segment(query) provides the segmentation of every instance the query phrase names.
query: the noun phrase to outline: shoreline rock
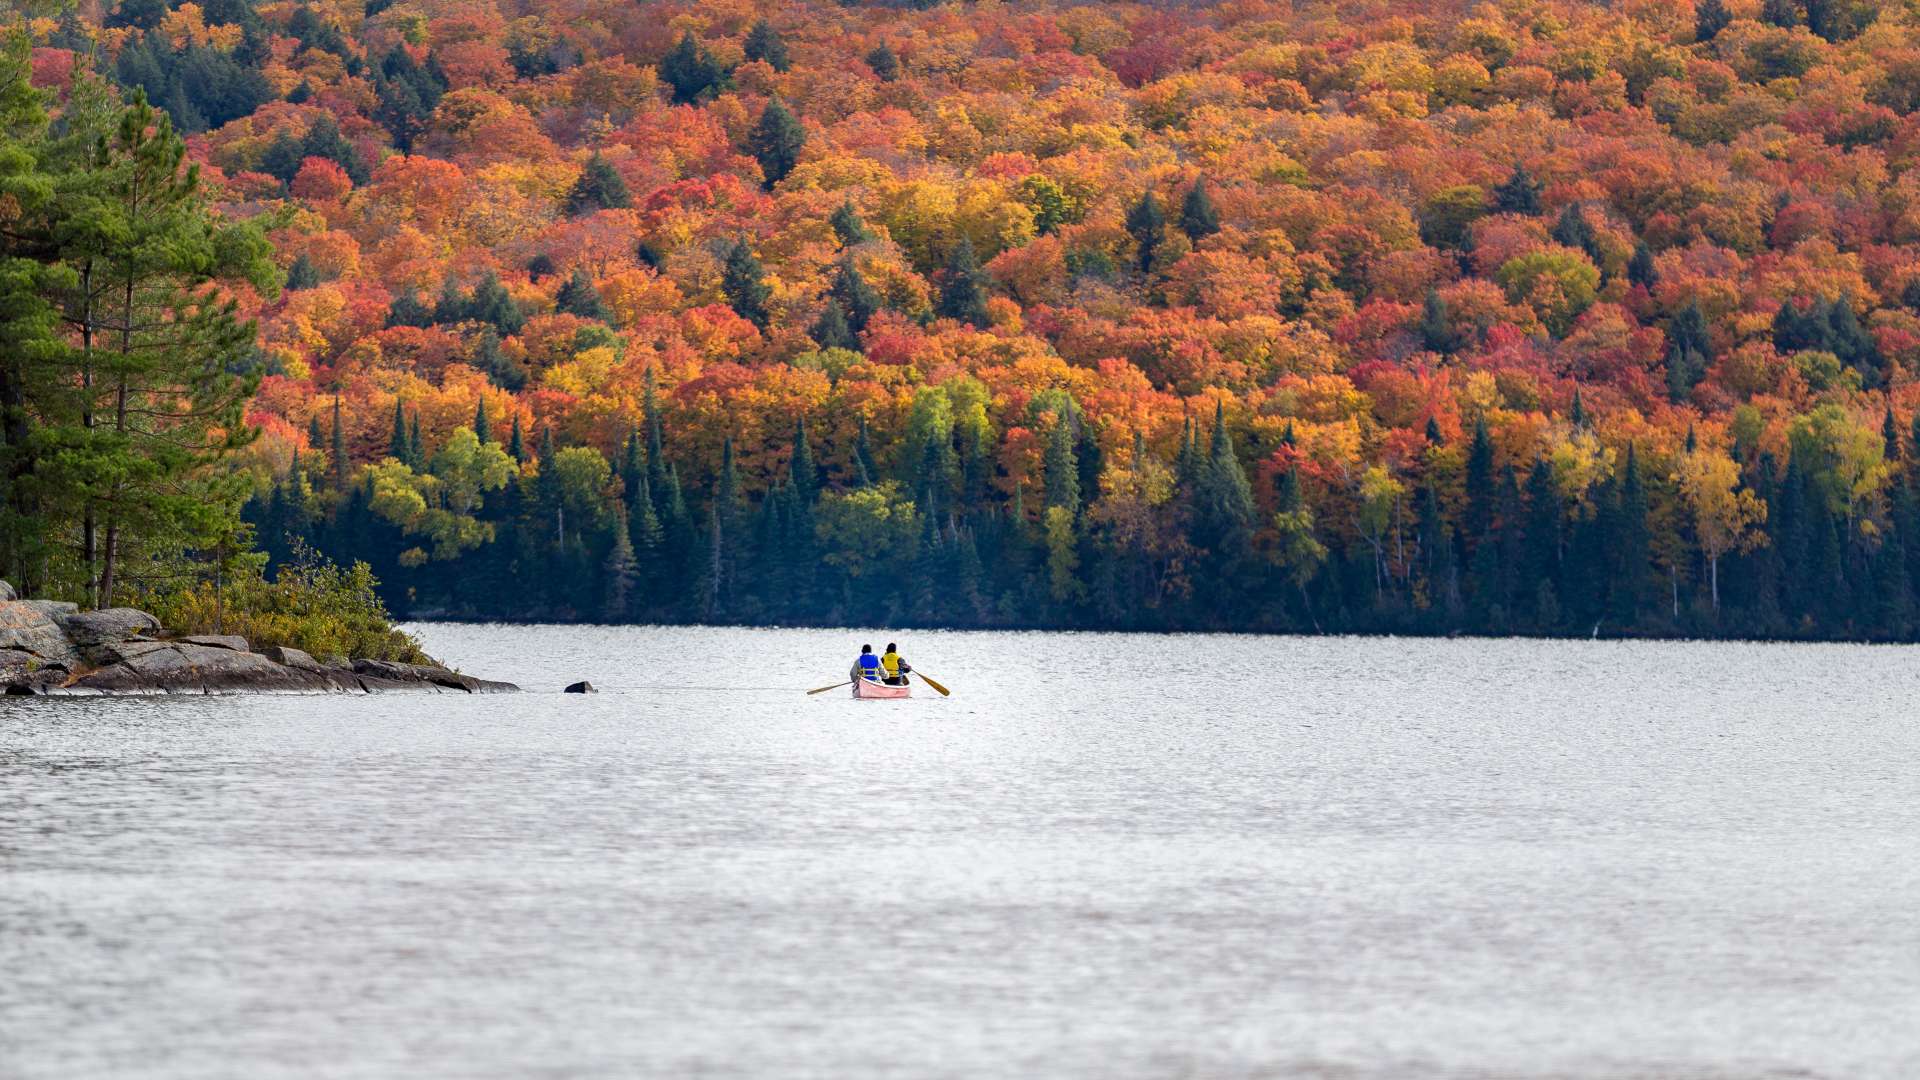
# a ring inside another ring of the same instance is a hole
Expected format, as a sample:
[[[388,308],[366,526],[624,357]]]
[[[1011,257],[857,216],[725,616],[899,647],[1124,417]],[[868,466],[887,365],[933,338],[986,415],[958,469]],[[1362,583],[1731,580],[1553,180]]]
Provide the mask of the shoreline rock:
[[[418,665],[366,659],[319,661],[301,650],[276,645],[256,652],[238,635],[171,635],[153,615],[130,607],[81,612],[71,603],[15,599],[11,586],[0,580],[0,693],[11,696],[132,696],[174,694],[356,694],[403,692],[432,693],[510,693],[520,690],[515,684],[475,678],[435,665]]]

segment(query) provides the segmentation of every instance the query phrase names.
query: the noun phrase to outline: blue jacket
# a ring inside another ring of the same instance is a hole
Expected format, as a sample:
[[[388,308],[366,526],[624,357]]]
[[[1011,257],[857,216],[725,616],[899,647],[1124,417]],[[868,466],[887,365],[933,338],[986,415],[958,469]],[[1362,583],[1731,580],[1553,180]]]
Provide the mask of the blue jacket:
[[[877,681],[880,677],[880,658],[870,653],[859,655],[857,663],[863,678]]]

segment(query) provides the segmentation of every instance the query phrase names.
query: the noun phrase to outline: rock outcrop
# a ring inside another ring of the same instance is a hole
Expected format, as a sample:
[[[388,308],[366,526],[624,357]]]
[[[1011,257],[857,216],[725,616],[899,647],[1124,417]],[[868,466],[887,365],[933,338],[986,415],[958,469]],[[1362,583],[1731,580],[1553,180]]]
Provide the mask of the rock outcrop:
[[[68,603],[13,599],[13,588],[0,580],[0,690],[9,695],[87,695],[424,692],[429,693],[493,693],[517,691],[513,684],[478,679],[438,666],[337,658],[323,664],[301,650],[276,645],[255,653],[245,638],[235,635],[169,635],[155,616],[129,607],[82,612]]]

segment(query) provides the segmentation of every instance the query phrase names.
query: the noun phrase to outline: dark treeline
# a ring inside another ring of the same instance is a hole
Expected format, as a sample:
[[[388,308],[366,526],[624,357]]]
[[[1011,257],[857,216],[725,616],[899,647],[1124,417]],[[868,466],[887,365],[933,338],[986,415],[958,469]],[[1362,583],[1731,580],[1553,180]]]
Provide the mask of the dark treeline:
[[[1375,469],[1343,486],[1288,467],[1255,484],[1224,421],[1191,425],[1169,461],[1140,444],[1106,456],[1070,401],[1048,436],[1043,488],[1001,493],[991,464],[961,429],[878,462],[864,432],[825,467],[803,423],[795,426],[785,478],[767,492],[744,492],[730,441],[718,472],[696,480],[682,474],[649,387],[645,422],[614,456],[493,427],[483,410],[436,454],[421,446],[417,419],[396,408],[390,457],[352,473],[301,459],[245,510],[276,560],[305,542],[341,561],[368,560],[396,614],[465,619],[1439,634],[1443,633],[1912,640],[1916,631],[1920,498],[1892,427],[1870,456],[1895,468],[1873,500],[1850,504],[1849,461],[1812,427],[1797,432],[1784,462],[1764,451],[1687,447],[1650,455],[1629,444],[1606,476],[1570,499],[1551,459],[1497,463],[1495,441],[1477,424],[1454,470],[1435,469],[1417,486]]]

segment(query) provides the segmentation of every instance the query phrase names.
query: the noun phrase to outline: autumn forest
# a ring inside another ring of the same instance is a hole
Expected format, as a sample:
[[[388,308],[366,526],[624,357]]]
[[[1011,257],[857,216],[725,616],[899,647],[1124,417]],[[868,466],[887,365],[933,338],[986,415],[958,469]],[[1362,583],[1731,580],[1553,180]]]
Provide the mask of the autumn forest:
[[[4,265],[64,267],[0,287],[42,297],[63,356],[94,356],[97,306],[59,201],[126,162],[203,213],[195,295],[159,321],[187,354],[174,412],[144,430],[153,450],[69,499],[88,462],[16,423],[55,374],[18,359],[1,383],[15,525],[4,533],[10,572],[76,598],[122,589],[195,589],[252,545],[276,564],[366,561],[395,614],[486,619],[1914,639],[1920,618],[1920,5],[1822,0],[1099,3],[501,0],[87,0],[7,17],[25,28],[1,73],[19,155],[0,154]],[[198,475],[192,504],[226,509],[234,528],[194,527],[160,481],[139,513],[118,493],[174,473]],[[69,426],[93,433],[103,399],[88,395]]]

